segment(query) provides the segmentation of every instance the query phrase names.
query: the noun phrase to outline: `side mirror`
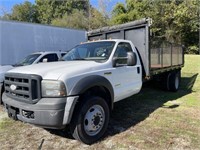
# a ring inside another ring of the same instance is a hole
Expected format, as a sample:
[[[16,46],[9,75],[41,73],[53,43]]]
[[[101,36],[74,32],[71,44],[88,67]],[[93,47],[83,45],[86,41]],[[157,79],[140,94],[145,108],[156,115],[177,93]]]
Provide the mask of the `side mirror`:
[[[137,58],[135,53],[133,52],[127,52],[127,66],[133,66],[137,64]]]
[[[113,60],[112,64],[113,62],[113,67],[118,67],[127,66],[127,62],[128,58],[126,57],[114,57]]]
[[[48,62],[48,60],[49,59],[45,58],[41,61],[44,63]]]
[[[113,65],[113,67],[130,66],[133,66],[137,64],[137,57],[135,53],[133,52],[127,52],[127,57],[114,57],[112,61]]]

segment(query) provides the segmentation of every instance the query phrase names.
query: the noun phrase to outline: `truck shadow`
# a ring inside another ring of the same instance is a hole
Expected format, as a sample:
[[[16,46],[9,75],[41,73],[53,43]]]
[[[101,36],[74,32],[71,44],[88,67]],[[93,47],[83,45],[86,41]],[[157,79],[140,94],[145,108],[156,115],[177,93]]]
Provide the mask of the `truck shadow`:
[[[193,92],[192,88],[195,82],[198,75],[198,73],[189,73],[185,75],[188,77],[182,77],[181,80],[180,88],[178,92],[170,92],[160,89],[160,85],[154,83],[148,83],[144,84],[142,91],[138,94],[124,100],[115,103],[113,112],[112,114],[110,123],[106,134],[105,137],[110,136],[112,136],[121,132],[125,131],[131,127],[132,127],[144,120],[152,113],[157,109],[161,107],[172,109],[179,107],[179,105],[177,104],[173,104],[170,106],[164,106],[164,103],[175,100]]]

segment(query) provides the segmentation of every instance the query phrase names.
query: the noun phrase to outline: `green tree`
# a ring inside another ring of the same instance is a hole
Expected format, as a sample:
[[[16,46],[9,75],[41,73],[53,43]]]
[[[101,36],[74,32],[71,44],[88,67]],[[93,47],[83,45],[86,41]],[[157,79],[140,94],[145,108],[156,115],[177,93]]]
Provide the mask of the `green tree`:
[[[6,13],[5,18],[7,15],[8,19],[13,20],[28,22],[38,22],[37,17],[37,12],[35,6],[31,3],[27,1],[26,1],[22,4],[18,4],[14,5],[14,7],[12,8],[12,12],[11,14],[7,14]]]
[[[52,21],[52,25],[63,27],[75,28],[88,30],[93,29],[99,28],[107,25],[107,21],[105,17],[96,9],[91,7],[90,14],[90,18],[87,13],[82,10],[80,10],[74,9],[72,13],[67,13],[61,18],[57,18],[53,20]]]
[[[177,26],[178,31],[181,37],[181,42],[187,47],[189,48],[187,49],[195,52],[193,53],[198,53],[198,46],[199,36],[199,32],[200,26],[199,28],[200,23],[199,16],[199,5],[198,0],[188,1],[190,0],[185,0],[179,5],[177,10],[175,13],[175,19]],[[196,52],[195,51],[196,48]]]
[[[184,44],[188,50],[195,51],[199,48],[197,48],[199,37],[198,38],[199,22],[199,0],[163,0],[165,1],[157,0],[126,0],[126,5],[118,4],[114,7],[111,19],[111,24],[118,24],[127,22],[135,20],[141,18],[145,18],[149,17],[153,19],[153,25],[150,27],[154,37],[172,42]]]
[[[53,20],[52,21],[52,25],[56,26],[65,27],[71,28],[82,29],[88,29],[88,19],[85,15],[85,12],[81,10],[80,11],[78,10],[73,10],[73,12],[72,13],[68,15],[67,13],[61,18],[57,18]]]
[[[90,24],[90,29],[95,29],[103,27],[108,25],[107,17],[102,13],[96,9],[95,8],[91,8],[91,14],[89,22]],[[88,29],[89,31],[89,28]]]
[[[56,26],[76,28],[89,30],[92,29],[100,28],[101,27],[109,25],[108,24],[107,18],[108,19],[104,6],[103,1],[101,1],[101,5],[99,10],[98,10],[87,3],[83,3],[83,1],[81,1],[82,3],[83,4],[75,3],[74,2],[73,0],[71,3],[67,3],[68,5],[68,10],[63,16],[59,16],[55,17],[56,18],[52,20],[52,25],[56,25]]]
[[[117,3],[114,8],[112,12],[112,17],[110,23],[111,25],[116,24],[121,24],[129,21],[128,16],[128,15],[125,5],[122,3]]]
[[[51,21],[58,18],[62,18],[64,15],[73,13],[74,8],[75,9],[80,10],[87,12],[88,10],[89,1],[87,0],[52,0],[36,0],[36,6],[38,13],[38,19],[41,23],[46,24],[51,24]]]
[[[114,8],[112,12],[112,15],[115,17],[119,15],[127,13],[127,11],[124,4],[122,3],[117,3]]]

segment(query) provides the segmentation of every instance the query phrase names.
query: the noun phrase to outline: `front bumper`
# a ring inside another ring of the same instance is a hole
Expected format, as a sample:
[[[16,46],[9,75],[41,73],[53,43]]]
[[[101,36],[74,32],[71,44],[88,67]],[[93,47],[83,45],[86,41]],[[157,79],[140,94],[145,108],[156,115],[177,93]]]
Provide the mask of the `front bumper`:
[[[78,96],[69,97],[65,98],[42,98],[38,103],[34,104],[30,104],[22,102],[17,101],[3,94],[3,97],[2,97],[4,104],[9,116],[15,119],[32,124],[46,128],[60,129],[64,128],[68,123],[69,125],[72,116],[76,101],[77,101],[78,97]]]

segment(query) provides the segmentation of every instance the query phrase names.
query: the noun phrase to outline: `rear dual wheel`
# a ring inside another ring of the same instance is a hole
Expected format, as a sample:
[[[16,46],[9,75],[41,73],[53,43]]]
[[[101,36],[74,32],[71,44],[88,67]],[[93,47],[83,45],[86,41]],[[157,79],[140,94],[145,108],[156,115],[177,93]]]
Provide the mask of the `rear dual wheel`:
[[[181,76],[180,71],[176,71],[178,72],[174,72],[170,73],[169,77],[168,86],[168,90],[174,92],[176,92],[179,88],[180,84],[180,80]]]
[[[110,115],[110,111],[107,103],[103,98],[95,96],[91,96],[91,97],[86,98],[82,101],[85,102],[81,104],[76,108],[75,113],[72,119],[71,128],[70,126],[71,132],[74,138],[86,144],[91,144],[95,142],[101,138],[104,134],[108,126]]]
[[[165,88],[169,91],[175,92],[178,91],[180,85],[181,73],[179,69],[178,71],[170,72],[167,74],[165,74],[164,79],[163,83],[164,81],[164,84]]]

